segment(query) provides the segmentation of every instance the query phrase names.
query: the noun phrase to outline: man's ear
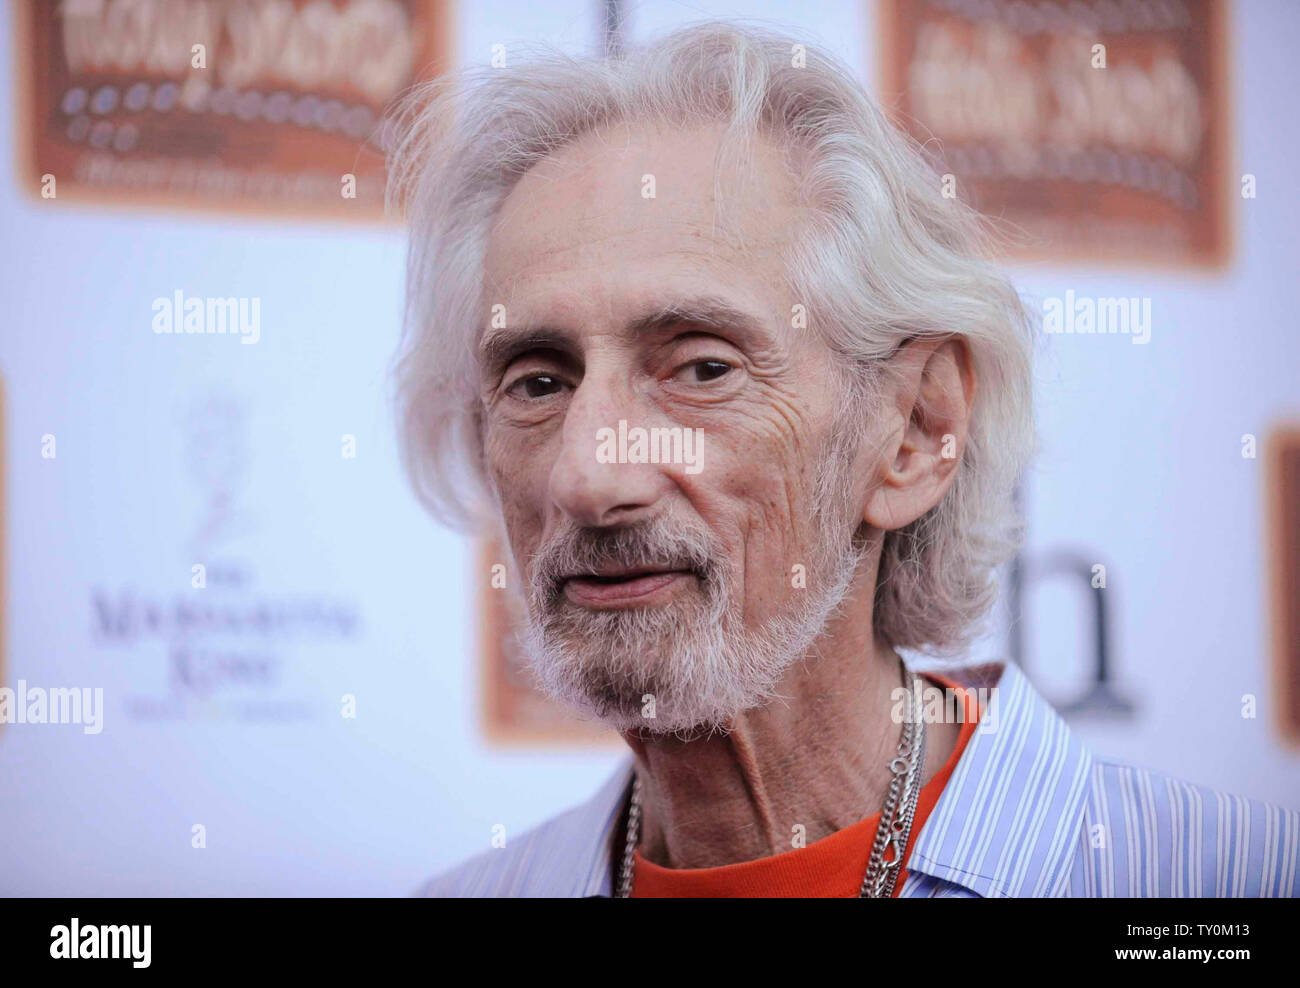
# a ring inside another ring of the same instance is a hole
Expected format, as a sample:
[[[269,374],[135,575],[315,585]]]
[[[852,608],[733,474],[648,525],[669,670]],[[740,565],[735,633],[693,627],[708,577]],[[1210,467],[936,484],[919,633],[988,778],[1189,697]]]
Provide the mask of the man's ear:
[[[953,482],[965,447],[976,386],[973,363],[968,345],[960,336],[908,341],[891,360],[889,379],[892,394],[885,406],[897,416],[880,452],[876,470],[877,484],[869,494],[862,519],[879,531],[904,528],[938,504]]]

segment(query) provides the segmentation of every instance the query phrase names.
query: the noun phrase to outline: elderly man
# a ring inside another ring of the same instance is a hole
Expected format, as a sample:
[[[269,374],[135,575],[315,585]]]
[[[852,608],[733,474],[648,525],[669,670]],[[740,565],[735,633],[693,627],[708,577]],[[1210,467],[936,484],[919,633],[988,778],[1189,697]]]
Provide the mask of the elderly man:
[[[1208,791],[1090,755],[1013,666],[963,670],[955,659],[926,683],[906,669],[899,648],[958,657],[994,596],[993,570],[1017,544],[1010,492],[1032,441],[1029,319],[1014,290],[985,260],[980,226],[840,66],[787,40],[721,24],[687,30],[618,61],[553,58],[436,82],[409,102],[392,187],[411,219],[407,326],[397,370],[407,469],[426,504],[445,520],[500,526],[527,603],[526,652],[543,688],[619,730],[634,756],[591,801],[433,881],[429,894],[488,896],[1048,896],[1293,895],[1300,830],[1297,814]],[[982,707],[930,703],[936,687],[993,686]]]

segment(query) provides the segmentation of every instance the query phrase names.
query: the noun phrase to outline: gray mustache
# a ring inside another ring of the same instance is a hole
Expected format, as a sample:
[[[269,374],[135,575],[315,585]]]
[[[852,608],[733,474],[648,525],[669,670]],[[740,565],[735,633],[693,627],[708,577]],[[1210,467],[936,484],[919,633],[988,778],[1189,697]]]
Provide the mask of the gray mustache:
[[[703,580],[718,580],[721,570],[719,561],[721,555],[712,538],[701,532],[670,527],[663,523],[649,523],[641,525],[606,529],[574,528],[557,534],[535,554],[533,582],[535,590],[548,599],[558,594],[564,580],[575,575],[595,575],[598,570],[611,567],[630,569],[672,569],[687,570]]]

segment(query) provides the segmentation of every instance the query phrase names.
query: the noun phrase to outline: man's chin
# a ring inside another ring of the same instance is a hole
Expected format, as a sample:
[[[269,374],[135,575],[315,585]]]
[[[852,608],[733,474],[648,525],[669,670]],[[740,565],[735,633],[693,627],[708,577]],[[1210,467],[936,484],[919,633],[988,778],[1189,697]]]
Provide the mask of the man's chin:
[[[671,737],[680,741],[686,741],[724,731],[740,711],[703,710],[694,703],[687,705],[664,698],[663,703],[654,693],[612,698],[607,694],[586,696],[581,707],[602,724],[627,737],[645,741]]]
[[[729,615],[698,593],[699,580],[688,576],[681,591],[660,606],[599,609],[575,606],[562,594],[549,603],[543,620],[529,620],[525,647],[534,674],[548,695],[625,734],[691,736],[725,730],[741,712],[760,706],[776,694],[784,673],[816,636],[815,626],[794,630],[777,626],[742,635],[730,629]]]
[[[620,733],[646,739],[659,735],[686,738],[708,735],[725,728],[741,711],[760,704],[771,692],[749,688],[721,670],[716,659],[691,658],[644,641],[637,646],[626,640],[619,644],[610,643],[603,635],[592,633],[583,638],[581,647],[533,652],[530,657],[533,670],[547,694]],[[702,678],[690,671],[694,668],[711,671]],[[599,640],[608,642],[603,649],[595,645]]]

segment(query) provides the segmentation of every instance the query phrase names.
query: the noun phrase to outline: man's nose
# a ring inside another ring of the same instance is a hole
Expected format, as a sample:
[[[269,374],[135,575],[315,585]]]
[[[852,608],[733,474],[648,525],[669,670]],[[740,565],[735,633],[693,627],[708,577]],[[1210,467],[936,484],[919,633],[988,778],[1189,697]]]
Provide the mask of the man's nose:
[[[588,377],[579,385],[566,411],[561,454],[551,469],[548,493],[556,506],[581,527],[603,527],[635,523],[654,514],[659,501],[674,486],[660,464],[623,462],[626,445],[618,440],[636,427],[651,427],[645,405],[626,389],[617,388]],[[615,462],[607,462],[611,451]]]

